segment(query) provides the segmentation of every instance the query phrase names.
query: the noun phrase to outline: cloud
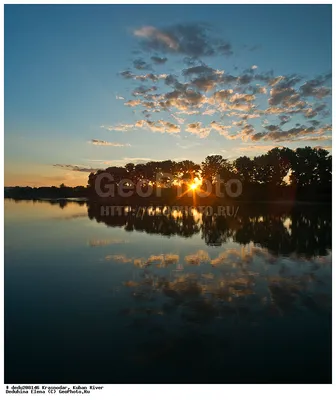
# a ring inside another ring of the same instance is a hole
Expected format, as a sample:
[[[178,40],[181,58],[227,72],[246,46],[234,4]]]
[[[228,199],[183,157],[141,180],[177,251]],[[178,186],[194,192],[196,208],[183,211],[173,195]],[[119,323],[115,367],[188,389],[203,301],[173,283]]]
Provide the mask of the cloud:
[[[320,99],[329,95],[331,95],[331,89],[326,87],[321,87],[317,88],[315,87],[311,84],[307,82],[305,84],[300,87],[300,88],[302,95],[303,96],[307,97],[311,96],[316,97]]]
[[[192,23],[188,24],[178,24],[163,28],[157,28],[153,26],[145,26],[135,30],[134,35],[142,40],[141,44],[143,48],[149,51],[157,51],[163,53],[178,53],[193,58],[198,58],[204,56],[212,56],[220,54],[228,56],[232,55],[233,53],[231,44],[227,41],[213,36],[208,26],[198,23]]]
[[[291,117],[286,115],[280,115],[279,118],[281,122],[280,121],[280,126],[284,125],[285,124],[290,121]]]
[[[168,61],[166,55],[170,53],[181,56],[179,60],[185,67],[176,71],[169,69],[169,73],[163,74],[149,73],[141,75],[131,72],[135,69],[144,69],[149,66],[146,59],[139,58],[133,61],[133,67],[120,73],[124,78],[149,83],[130,89],[133,98],[127,99],[124,104],[129,107],[137,107],[131,112],[143,114],[142,118],[131,127],[147,129],[154,132],[177,134],[184,130],[202,138],[208,137],[211,131],[230,140],[237,139],[257,141],[258,140],[291,141],[304,135],[312,135],[310,131],[320,126],[317,115],[326,118],[329,112],[329,103],[323,104],[321,100],[332,93],[328,85],[332,74],[325,74],[303,82],[303,78],[297,74],[279,75],[275,76],[273,70],[263,72],[254,64],[238,73],[233,74],[216,68],[212,58],[211,63],[205,63],[203,57],[224,54],[229,55],[232,51],[230,43],[221,38],[215,37],[209,26],[202,24],[177,24],[165,27],[145,26],[134,31],[134,35],[139,39],[142,48],[149,51],[149,63],[162,66]],[[202,115],[203,120],[198,122],[189,120],[189,115]],[[106,127],[110,130],[129,130],[128,126]],[[261,130],[258,119],[270,119]],[[302,117],[312,121],[306,126],[302,125]],[[166,116],[175,120],[178,124],[166,121]],[[214,121],[210,123],[207,116],[213,116]],[[178,118],[182,113],[184,118]]]
[[[243,140],[247,140],[255,131],[255,128],[250,124],[245,124],[239,133],[239,136],[242,137]]]
[[[132,145],[123,143],[110,142],[96,139],[92,139],[89,143],[94,144],[92,145],[103,146],[121,147],[129,147]]]
[[[238,79],[239,83],[243,85],[249,84],[254,78],[253,75],[244,74],[244,75],[239,76]]]
[[[293,102],[293,98],[295,101],[299,99],[299,94],[292,88],[272,88],[270,92],[271,97],[270,97],[268,101],[270,105],[274,106],[275,105],[281,105],[288,106],[289,102]]]
[[[214,98],[216,102],[220,103],[224,100],[227,100],[232,95],[233,91],[232,89],[222,89],[224,90],[217,91],[213,94],[213,98]]]
[[[124,103],[124,105],[131,107],[133,107],[141,104],[141,100],[137,99],[138,100],[130,100]]]
[[[317,106],[306,109],[304,115],[308,118],[312,118],[319,114],[320,113],[322,113],[324,117],[325,116],[328,115],[329,112],[326,110],[326,106],[327,107],[325,103],[322,103]]]
[[[133,61],[133,67],[139,70],[150,70],[152,69],[151,65],[145,62],[145,61],[141,59],[137,59]]]
[[[157,159],[142,157],[136,157],[132,158],[128,157],[129,158],[124,158],[123,157],[122,162],[131,163],[139,163],[143,162],[158,161],[162,161],[161,159]]]
[[[185,119],[178,117],[173,114],[171,114],[172,117],[178,122],[180,123],[178,124],[183,124],[185,121]]]
[[[176,133],[180,132],[180,127],[178,125],[165,121],[160,120],[161,124],[165,127],[166,132],[171,133]]]
[[[177,77],[171,74],[168,74],[165,78],[164,83],[168,86],[174,87],[175,88],[179,90],[183,90],[187,88],[187,85],[183,84],[182,84],[178,81]]]
[[[214,104],[215,104],[219,105],[218,106],[219,111],[238,110],[243,111],[249,111],[252,107],[251,105],[247,104],[242,104],[241,100],[239,98],[240,94],[234,94],[233,89],[221,89],[223,90],[215,91],[211,99],[210,104],[213,100]],[[231,104],[228,103],[230,102]]]
[[[226,137],[229,136],[229,128],[230,130],[231,126],[225,126],[218,123],[214,121],[213,120],[210,124],[211,128],[215,130],[221,135]]]
[[[268,79],[268,85],[272,87],[275,86],[281,82],[284,78],[283,76],[279,76],[277,77]],[[261,78],[260,74],[259,76],[258,74],[257,76]]]
[[[234,121],[231,123],[235,126],[243,126],[244,122],[244,120],[239,120],[241,121]]]
[[[152,56],[151,59],[155,64],[163,64],[167,62],[167,58],[165,57]]]
[[[152,131],[155,132],[162,132],[160,133],[166,132],[170,134],[175,134],[180,132],[180,126],[177,125],[167,121],[161,120],[156,121],[146,120],[140,120],[136,122],[135,126],[138,128],[147,128]]]
[[[247,50],[252,52],[253,51],[259,50],[261,47],[261,45],[255,45],[247,46],[249,45],[244,45],[244,46]]]
[[[233,55],[232,46],[231,44],[227,42],[223,42],[222,44],[218,46],[217,51],[220,53],[224,55],[229,56]]]
[[[276,125],[268,125],[264,127],[266,128],[265,129],[272,132],[276,131],[280,128]]]
[[[318,113],[317,111],[312,108],[308,108],[305,112],[304,114],[306,118],[311,118],[315,117]]]
[[[150,80],[154,82],[158,81],[160,79],[164,79],[168,76],[165,74],[161,74],[157,75],[152,73],[149,73],[145,75],[139,75],[133,74],[130,70],[127,70],[120,72],[120,74],[123,78],[127,79],[131,79],[143,81]]]
[[[275,85],[280,88],[288,88],[293,87],[299,82],[302,80],[301,76],[300,76],[296,74],[292,74],[287,76],[282,76],[280,81]]]
[[[157,75],[152,73],[149,73],[145,75],[133,75],[134,79],[142,81],[150,80],[154,82],[156,82],[161,79],[165,79],[167,75],[165,74],[161,74]]]
[[[200,137],[201,138],[206,138],[209,134],[211,130],[211,127],[203,128],[201,122],[195,122],[197,123],[192,123],[188,124],[186,129],[185,130],[185,131],[196,135]]]
[[[196,115],[200,114],[200,111],[198,110],[186,110],[182,111],[177,111],[176,114],[194,115]]]
[[[132,95],[135,96],[144,96],[148,93],[152,91],[156,91],[157,89],[157,87],[155,86],[147,87],[142,85],[133,90]]]
[[[107,130],[110,131],[126,131],[131,129],[135,126],[132,124],[120,124],[116,126],[108,126],[102,125],[99,127]]]
[[[249,103],[242,103],[239,101],[237,101],[229,105],[229,109],[232,110],[236,110],[240,111],[247,112],[251,111],[255,106],[253,104]]]
[[[131,79],[134,78],[135,75],[128,70],[124,70],[126,71],[122,71],[120,74],[123,78],[127,79]]]
[[[292,114],[305,113],[307,109],[303,108],[296,108],[280,107],[276,107],[272,106],[274,107],[270,107],[265,110],[261,111],[263,110],[258,111],[263,115],[267,115],[284,114]]]
[[[146,127],[150,129],[151,131],[156,132],[165,132],[165,128],[159,121],[155,121],[145,120],[142,125],[141,127]]]
[[[191,89],[184,89],[176,90],[169,92],[164,95],[165,100],[159,103],[160,107],[167,110],[175,107],[178,111],[186,111],[191,110],[194,108],[199,108],[208,101],[205,95],[195,90]]]
[[[240,118],[241,116],[242,120],[254,119],[262,117],[261,116],[261,115],[257,113],[247,114],[241,114],[240,112]],[[230,113],[232,114],[235,112]]]
[[[331,74],[324,74],[326,75],[321,75],[317,77],[314,79],[306,81],[300,88],[301,95],[307,97],[315,97],[320,99],[329,95],[331,95],[331,88],[330,88],[323,86],[326,83],[331,80]]]
[[[332,136],[324,135],[319,135],[321,136],[305,137],[295,139],[298,141],[321,141],[332,140]]]
[[[236,93],[230,97],[230,102],[238,103],[241,102],[252,102],[254,99],[255,101],[255,95],[248,94],[244,94]]]
[[[215,73],[222,75],[223,73],[223,71],[218,71],[218,72],[212,68],[209,67],[205,65],[198,65],[200,66],[189,67],[191,68],[184,69],[182,73],[184,76],[197,75],[211,75]]]
[[[327,140],[322,135],[326,132],[331,131],[331,125],[326,125],[320,128],[312,126],[308,128],[303,125],[297,124],[298,126],[287,130],[283,130],[278,126],[271,125],[264,128],[267,130],[255,134],[250,137],[252,141],[265,140],[272,140],[277,142],[284,141],[292,141]],[[311,136],[316,135],[318,136]]]
[[[320,125],[321,122],[316,120],[313,120],[309,121],[312,125],[316,127],[316,126]]]
[[[154,162],[160,162],[165,160],[163,159],[156,159],[148,157],[125,157],[121,159],[105,160],[88,160],[93,163],[106,166],[124,166],[128,163],[141,164],[141,163]],[[171,160],[176,162],[184,160],[184,158],[178,159],[180,158],[172,158]]]
[[[173,38],[171,34],[163,32],[156,28],[152,26],[145,26],[141,28],[134,31],[134,35],[143,38],[147,40],[147,47],[155,49],[160,50],[164,49],[165,50],[169,49],[178,50],[179,45],[175,38]]]
[[[244,146],[237,148],[238,151],[245,152],[267,152],[276,146],[273,146],[275,145],[250,145],[248,146]],[[281,146],[277,146],[278,147],[283,147]]]
[[[205,65],[198,65],[185,69],[182,74],[186,77],[194,77],[189,83],[190,86],[194,86],[198,89],[202,91],[208,91],[214,89],[215,87],[223,82],[223,77],[224,71],[216,70]]]
[[[202,114],[203,115],[212,115],[216,113],[218,111],[214,108],[209,108],[205,110]]]
[[[105,160],[88,160],[88,161],[98,165],[111,166],[113,165],[118,166],[123,166],[127,164],[128,163],[135,163],[133,164],[141,163],[163,161],[162,159],[155,159],[148,157],[125,157],[121,159]]]
[[[210,77],[205,76],[204,77],[200,77],[193,80],[192,80],[190,84],[200,90],[206,92],[211,90],[214,89],[219,82],[218,78],[215,76],[208,76]]]
[[[68,170],[76,172],[83,172],[87,173],[96,172],[98,169],[87,167],[75,165],[67,164],[54,164],[53,166],[58,168],[62,168]]]

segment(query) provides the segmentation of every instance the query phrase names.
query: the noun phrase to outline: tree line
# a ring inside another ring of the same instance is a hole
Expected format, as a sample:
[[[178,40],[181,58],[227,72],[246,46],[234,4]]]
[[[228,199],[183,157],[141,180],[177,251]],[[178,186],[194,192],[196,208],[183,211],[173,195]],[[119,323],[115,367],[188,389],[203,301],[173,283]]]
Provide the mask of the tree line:
[[[95,188],[96,180],[101,174],[106,173],[113,177],[113,182],[118,186],[123,180],[128,180],[135,184],[146,186],[150,185],[154,187],[160,185],[169,190],[170,195],[174,198],[174,188],[179,185],[185,185],[186,187],[196,180],[200,181],[200,188],[205,190],[205,181],[215,184],[220,178],[224,183],[232,179],[238,179],[243,184],[243,192],[240,198],[244,199],[259,200],[276,198],[285,199],[314,199],[329,200],[331,196],[332,168],[332,157],[326,149],[306,147],[294,150],[284,147],[280,148],[276,147],[264,154],[251,158],[244,155],[231,162],[220,155],[208,155],[202,163],[198,164],[190,160],[185,160],[177,162],[171,160],[159,161],[153,161],[138,164],[128,163],[124,167],[114,166],[90,174],[88,180],[88,188],[90,195],[95,195]],[[104,179],[100,180],[104,185]]]
[[[332,183],[332,157],[326,149],[306,147],[294,149],[276,147],[264,154],[251,158],[246,156],[242,156],[232,161],[226,159],[221,155],[208,155],[202,163],[196,163],[190,160],[176,161],[169,160],[161,161],[152,161],[145,163],[127,163],[124,167],[118,166],[111,166],[105,169],[100,169],[89,174],[87,186],[68,187],[64,185],[38,188],[26,187],[5,188],[5,197],[30,199],[84,197],[98,201],[102,200],[96,189],[97,178],[102,191],[111,183],[109,178],[100,179],[105,176],[113,177],[113,183],[117,187],[127,181],[129,185],[140,185],[145,192],[149,185],[153,188],[160,186],[161,190],[160,198],[156,197],[156,191],[148,198],[141,198],[135,194],[131,197],[122,198],[115,196],[116,201],[131,201],[143,202],[154,201],[170,203],[187,201],[192,195],[190,185],[194,182],[198,183],[198,190],[208,191],[207,181],[211,183],[213,192],[211,197],[203,200],[203,204],[219,200],[215,193],[216,182],[221,181],[220,185],[225,186],[231,180],[238,180],[242,186],[242,193],[235,200],[250,201],[288,200],[293,201],[331,201]]]

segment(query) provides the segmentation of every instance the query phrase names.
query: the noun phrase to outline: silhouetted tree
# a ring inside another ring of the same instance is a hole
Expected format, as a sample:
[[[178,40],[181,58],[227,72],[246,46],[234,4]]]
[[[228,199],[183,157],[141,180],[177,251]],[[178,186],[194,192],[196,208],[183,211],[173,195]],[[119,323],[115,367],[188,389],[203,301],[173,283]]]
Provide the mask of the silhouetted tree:
[[[202,162],[202,170],[201,174],[202,178],[211,182],[211,183],[215,183],[216,181],[216,176],[221,175],[223,178],[225,174],[233,170],[229,162],[220,155],[209,155],[211,156],[207,156],[204,162]]]
[[[203,189],[209,190],[204,181],[210,181],[213,185],[213,192],[208,201],[215,200],[215,185],[217,176],[226,183],[231,178],[239,179],[243,184],[243,194],[237,200],[259,201],[264,200],[294,200],[331,201],[332,173],[332,157],[325,149],[307,147],[294,150],[276,147],[262,155],[251,158],[243,156],[231,162],[218,155],[207,156],[205,160],[200,165],[190,160],[184,160],[177,162],[171,160],[157,161],[135,164],[130,162],[124,166],[110,166],[104,170],[100,169],[89,174],[87,187],[68,187],[63,183],[58,187],[45,187],[33,188],[27,187],[5,188],[5,197],[19,198],[68,197],[99,197],[95,189],[97,177],[104,173],[109,173],[100,182],[101,189],[113,182],[117,188],[121,181],[126,179],[131,180],[134,185],[140,184],[144,190],[150,186],[154,189],[160,187],[161,197],[168,201],[174,201],[177,197],[177,187],[182,185],[182,197],[190,195],[189,186],[194,177],[203,178]],[[151,198],[155,197],[156,190],[152,190]],[[114,197],[118,198],[118,193],[115,189]],[[133,198],[139,198],[135,194]]]

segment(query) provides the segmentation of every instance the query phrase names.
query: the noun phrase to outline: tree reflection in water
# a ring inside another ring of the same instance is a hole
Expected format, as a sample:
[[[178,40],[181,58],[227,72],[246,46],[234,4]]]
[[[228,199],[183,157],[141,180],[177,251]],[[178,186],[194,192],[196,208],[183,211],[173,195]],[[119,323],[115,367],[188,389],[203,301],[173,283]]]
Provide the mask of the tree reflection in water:
[[[203,239],[208,246],[220,246],[225,243],[234,242],[242,245],[240,250],[233,249],[224,251],[214,258],[202,249],[180,260],[179,255],[173,254],[152,255],[147,259],[117,255],[107,256],[107,260],[122,263],[133,263],[141,272],[137,281],[124,282],[133,298],[148,305],[126,311],[128,314],[139,317],[141,311],[148,322],[153,315],[167,316],[177,314],[181,322],[189,324],[199,324],[215,320],[228,319],[235,324],[245,321],[252,326],[257,324],[266,316],[282,316],[288,313],[300,312],[304,309],[315,312],[329,312],[331,307],[331,211],[329,206],[320,206],[292,207],[284,205],[251,205],[241,206],[236,217],[218,217],[199,215],[192,216],[184,214],[161,216],[144,215],[141,219],[131,214],[122,216],[101,216],[99,204],[88,204],[88,217],[111,226],[120,226],[129,231],[135,230],[169,236],[191,237],[200,232]],[[153,312],[153,302],[161,306]],[[166,273],[158,273],[158,268],[166,269]],[[203,268],[192,271],[193,266]]]
[[[200,232],[206,244],[212,246],[220,246],[230,240],[243,245],[254,243],[266,248],[275,255],[288,255],[295,253],[310,257],[327,254],[327,250],[331,248],[331,205],[307,206],[300,206],[260,204],[259,205],[247,204],[239,205],[239,210],[236,216],[208,216],[197,214],[193,216],[186,213],[164,215],[156,216],[145,214],[138,218],[136,208],[127,215],[117,216],[106,216],[101,214],[101,205],[96,203],[88,203],[88,214],[89,218],[113,227],[122,227],[128,231],[139,231],[166,236],[192,237]]]
[[[247,355],[263,336],[268,323],[310,315],[325,316],[330,321],[331,311],[331,215],[330,207],[293,207],[264,205],[260,206],[241,206],[236,217],[212,217],[198,214],[195,218],[186,215],[153,217],[149,216],[139,219],[132,217],[100,217],[97,207],[88,205],[88,216],[109,226],[122,226],[126,229],[171,236],[191,237],[199,233],[207,246],[218,246],[219,254],[214,257],[202,248],[181,258],[178,254],[154,254],[146,259],[116,255],[112,256],[112,261],[132,263],[139,272],[136,279],[131,282],[124,282],[124,288],[134,300],[134,305],[121,311],[127,320],[126,325],[144,338],[140,341],[136,352],[130,355],[130,361],[152,366],[159,362],[172,366],[181,365],[191,371],[196,367],[190,365],[190,360],[206,359],[203,366],[195,370],[195,377],[202,368],[205,377],[207,368],[211,370],[210,360],[227,371],[219,354],[240,354],[241,361],[250,359]],[[250,370],[235,366],[243,375],[240,380],[258,379]],[[231,243],[240,245],[240,249],[230,249],[220,252],[220,246]],[[274,343],[267,351],[273,351]],[[236,379],[234,374],[229,381]]]
[[[197,214],[193,216],[176,213],[163,216],[142,215],[140,219],[130,213],[120,216],[102,216],[99,203],[87,203],[88,217],[93,221],[130,232],[136,231],[159,236],[187,238],[189,240],[174,240],[174,247],[165,239],[164,253],[158,251],[154,240],[148,237],[147,249],[134,246],[128,235],[113,238],[93,239],[87,242],[93,254],[99,254],[104,267],[113,266],[112,274],[109,268],[104,268],[104,275],[111,277],[110,287],[114,291],[110,303],[103,303],[113,314],[113,332],[121,332],[115,349],[121,353],[119,360],[126,360],[129,375],[121,373],[117,378],[135,382],[261,382],[329,382],[331,367],[331,210],[329,205],[318,206],[240,205],[236,217],[213,217]],[[106,330],[109,322],[104,320],[101,326]],[[133,235],[141,237],[141,247],[145,241],[143,235]]]

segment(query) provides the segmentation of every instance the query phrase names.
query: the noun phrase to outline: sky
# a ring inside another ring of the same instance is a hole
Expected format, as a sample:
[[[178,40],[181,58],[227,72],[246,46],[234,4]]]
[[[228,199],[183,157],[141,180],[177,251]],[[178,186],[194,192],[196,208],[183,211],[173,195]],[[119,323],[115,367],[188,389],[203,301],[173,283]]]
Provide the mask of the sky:
[[[219,154],[232,161],[243,155],[253,157],[275,147],[322,147],[331,152],[331,21],[331,5],[5,5],[5,186],[86,185],[89,172],[110,166],[169,159],[177,161],[188,159],[199,163],[211,154]]]

